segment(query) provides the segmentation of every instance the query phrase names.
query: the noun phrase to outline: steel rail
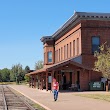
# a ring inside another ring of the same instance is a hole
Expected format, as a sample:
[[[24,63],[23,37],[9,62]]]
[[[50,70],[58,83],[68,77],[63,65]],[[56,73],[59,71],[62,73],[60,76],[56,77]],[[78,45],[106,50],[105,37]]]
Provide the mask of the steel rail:
[[[7,87],[10,91],[18,97],[18,99],[19,99],[31,110],[39,110],[37,109],[36,109],[30,105],[30,104],[25,101],[27,100],[25,100],[21,97],[16,94],[16,93],[12,91],[12,87],[11,89],[8,87]]]
[[[8,108],[5,95],[3,85],[2,86],[2,91],[3,99],[5,110],[8,110]]]
[[[39,110],[32,107],[32,106],[20,97],[19,97],[27,107],[31,110]]]

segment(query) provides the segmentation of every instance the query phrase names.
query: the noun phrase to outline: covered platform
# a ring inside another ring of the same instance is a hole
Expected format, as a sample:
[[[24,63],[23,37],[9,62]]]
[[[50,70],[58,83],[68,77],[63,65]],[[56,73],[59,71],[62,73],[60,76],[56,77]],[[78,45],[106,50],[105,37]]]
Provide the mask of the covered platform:
[[[89,88],[89,83],[92,79],[93,73],[92,75],[92,70],[88,67],[86,67],[83,65],[74,61],[73,59],[67,59],[69,60],[62,61],[62,62],[51,65],[49,65],[46,67],[39,70],[37,70],[27,74],[30,78],[30,79],[29,83],[30,87],[37,88],[41,90],[46,89],[47,91],[52,89],[52,79],[55,78],[56,78],[59,83],[60,89],[61,90],[68,90],[73,84],[77,85],[77,89],[80,89],[81,91],[86,90],[90,89]],[[98,81],[99,79],[100,81],[99,76],[98,74],[98,77],[95,77]]]

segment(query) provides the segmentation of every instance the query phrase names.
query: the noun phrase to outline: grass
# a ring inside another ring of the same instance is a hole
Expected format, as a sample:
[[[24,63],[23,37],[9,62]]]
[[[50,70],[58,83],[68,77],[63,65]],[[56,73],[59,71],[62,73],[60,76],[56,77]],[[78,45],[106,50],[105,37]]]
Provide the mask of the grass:
[[[16,82],[0,82],[0,86],[2,83],[3,85],[12,84],[16,84]]]
[[[37,108],[39,110],[46,110],[46,109],[37,104],[36,104],[31,105],[35,108]]]
[[[76,94],[76,96],[78,96],[90,98],[95,99],[104,100],[110,102],[110,93],[106,93],[104,94]]]
[[[27,85],[28,83],[29,82],[22,81],[18,84],[15,82],[0,82],[0,86],[1,84],[5,85],[12,84],[23,85]]]
[[[32,100],[29,99],[24,96],[21,96],[25,98],[24,99],[33,107],[38,110],[46,110],[46,109],[32,101]]]

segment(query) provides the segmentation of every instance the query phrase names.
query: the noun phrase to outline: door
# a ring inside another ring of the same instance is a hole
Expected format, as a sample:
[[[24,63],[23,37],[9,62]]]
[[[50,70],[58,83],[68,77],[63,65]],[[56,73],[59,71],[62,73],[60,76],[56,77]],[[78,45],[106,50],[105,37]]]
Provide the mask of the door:
[[[70,72],[70,84],[72,84],[72,72]]]
[[[80,89],[80,71],[77,71],[77,79],[76,84],[77,82],[78,89]]]
[[[63,90],[66,90],[66,81],[67,83],[66,79],[66,75],[64,73],[62,74],[63,80],[63,85],[62,86]]]

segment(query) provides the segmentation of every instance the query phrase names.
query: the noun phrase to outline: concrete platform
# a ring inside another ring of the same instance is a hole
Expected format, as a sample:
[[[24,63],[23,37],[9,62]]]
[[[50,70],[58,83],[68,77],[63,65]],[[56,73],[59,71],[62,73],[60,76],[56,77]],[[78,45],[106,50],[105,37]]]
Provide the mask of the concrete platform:
[[[43,91],[41,93],[41,91],[37,89],[29,88],[28,86],[22,85],[8,85],[11,87],[21,93],[25,96],[29,98],[35,102],[36,103],[40,105],[48,110],[110,110],[110,102],[108,102],[101,100],[86,98],[73,95],[76,94],[75,92],[63,93],[64,92],[60,93],[59,92],[59,96],[57,101],[55,102],[53,99],[53,94],[48,91],[49,92]],[[84,94],[89,93],[87,92],[83,92],[79,92],[79,94],[83,94],[84,93]],[[101,93],[101,92],[89,92],[90,93]],[[104,93],[106,92],[102,92],[102,93]]]

